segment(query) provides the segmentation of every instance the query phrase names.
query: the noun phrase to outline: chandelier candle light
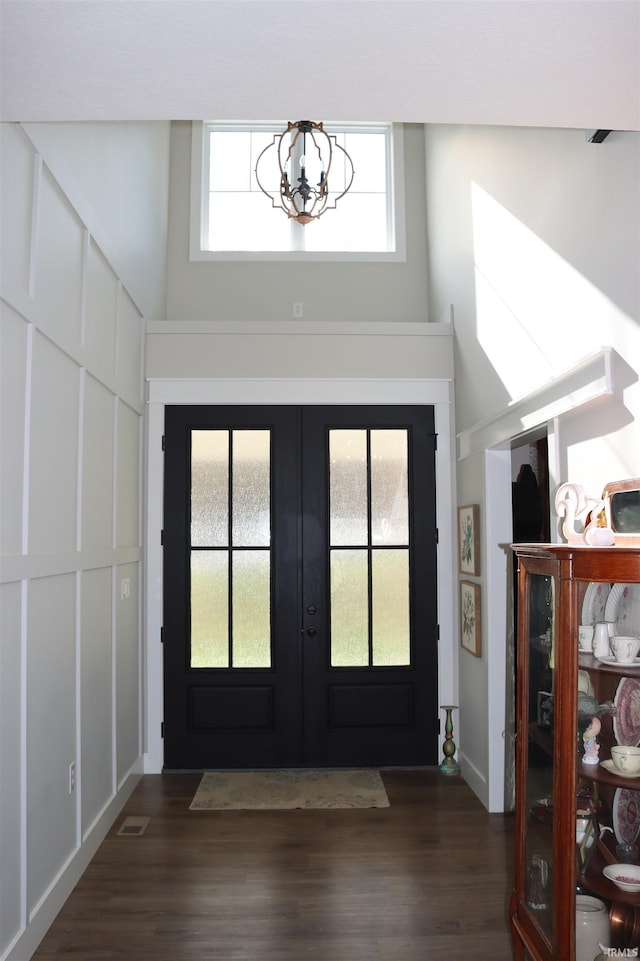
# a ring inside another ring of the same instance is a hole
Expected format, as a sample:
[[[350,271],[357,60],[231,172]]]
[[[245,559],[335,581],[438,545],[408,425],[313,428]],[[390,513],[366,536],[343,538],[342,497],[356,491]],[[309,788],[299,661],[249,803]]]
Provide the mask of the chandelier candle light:
[[[337,143],[335,135],[327,134],[322,123],[299,121],[294,123],[289,122],[285,131],[274,135],[273,141],[258,156],[255,172],[259,188],[271,199],[273,207],[282,209],[288,217],[303,225],[318,219],[327,209],[335,209],[336,203],[350,190],[354,175],[353,164],[346,150]],[[341,176],[337,178],[340,183],[339,192],[330,192],[330,177],[335,151],[340,151],[344,161],[344,183]],[[291,171],[295,164],[299,165],[300,176],[294,179]]]

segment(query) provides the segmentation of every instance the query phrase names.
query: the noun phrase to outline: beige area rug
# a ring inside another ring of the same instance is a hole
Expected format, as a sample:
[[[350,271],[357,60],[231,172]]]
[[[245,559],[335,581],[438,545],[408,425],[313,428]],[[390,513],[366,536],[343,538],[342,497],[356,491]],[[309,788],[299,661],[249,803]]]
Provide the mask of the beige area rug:
[[[280,770],[249,772],[208,772],[204,774],[195,796],[190,806],[190,810],[309,809],[332,808],[378,808],[389,807],[389,801],[379,772],[372,770],[338,770],[309,769],[305,770]]]

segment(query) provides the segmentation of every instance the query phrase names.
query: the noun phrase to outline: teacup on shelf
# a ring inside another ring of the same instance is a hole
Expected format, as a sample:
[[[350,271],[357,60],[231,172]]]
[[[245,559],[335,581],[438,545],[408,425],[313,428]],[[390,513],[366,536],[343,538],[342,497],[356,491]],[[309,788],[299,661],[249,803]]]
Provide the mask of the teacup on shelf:
[[[630,636],[618,636],[614,635],[610,640],[610,645],[612,653],[616,661],[620,663],[631,663],[638,654],[640,647],[640,637]]]
[[[640,747],[629,746],[625,745],[614,745],[611,749],[611,757],[616,768],[627,774],[640,774]]]

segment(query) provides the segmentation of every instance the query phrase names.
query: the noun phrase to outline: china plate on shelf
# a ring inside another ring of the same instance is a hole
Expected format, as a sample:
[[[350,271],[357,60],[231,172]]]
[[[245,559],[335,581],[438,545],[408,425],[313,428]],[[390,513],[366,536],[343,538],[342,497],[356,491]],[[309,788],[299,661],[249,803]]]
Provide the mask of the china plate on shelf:
[[[604,621],[606,608],[611,586],[609,583],[593,582],[588,584],[584,595],[582,611],[582,618],[581,623],[586,625]]]
[[[633,778],[637,779],[640,778],[640,774],[627,772],[621,770],[617,768],[613,760],[606,760],[601,762],[601,766],[609,772],[624,778]]]
[[[609,655],[595,658],[600,662],[605,664],[614,665],[623,668],[633,668],[640,667],[640,656],[634,658],[633,661],[625,662],[618,661],[615,657]]]
[[[634,677],[623,677],[618,685],[614,699],[616,712],[613,718],[614,735],[618,744],[630,746],[640,746],[640,680]]]
[[[626,788],[619,788],[615,791],[612,809],[613,823],[615,835],[619,843],[625,843],[634,844],[640,833],[640,792]]]
[[[604,620],[614,622],[614,634],[619,635],[631,636],[640,634],[640,584],[630,584],[616,583],[612,587],[608,595],[605,608]]]

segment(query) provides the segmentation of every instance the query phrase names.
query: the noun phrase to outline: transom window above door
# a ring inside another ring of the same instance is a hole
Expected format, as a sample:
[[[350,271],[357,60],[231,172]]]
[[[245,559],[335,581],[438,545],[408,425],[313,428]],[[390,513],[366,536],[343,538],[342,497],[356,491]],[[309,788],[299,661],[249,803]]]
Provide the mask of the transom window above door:
[[[390,124],[324,124],[324,128],[351,157],[354,169],[353,184],[336,207],[311,224],[302,226],[273,206],[258,185],[255,170],[259,155],[286,126],[286,122],[254,124],[192,123],[191,213],[190,260],[404,260],[404,216],[402,126]],[[345,174],[337,160],[332,165],[332,182],[340,183]]]

